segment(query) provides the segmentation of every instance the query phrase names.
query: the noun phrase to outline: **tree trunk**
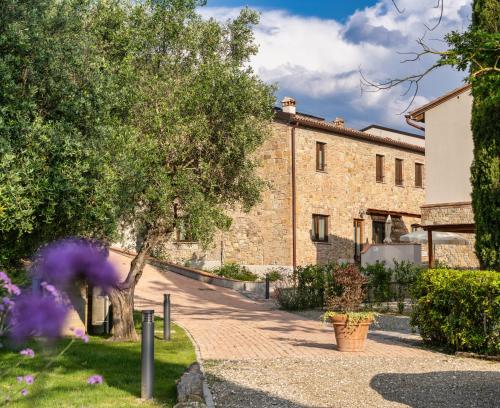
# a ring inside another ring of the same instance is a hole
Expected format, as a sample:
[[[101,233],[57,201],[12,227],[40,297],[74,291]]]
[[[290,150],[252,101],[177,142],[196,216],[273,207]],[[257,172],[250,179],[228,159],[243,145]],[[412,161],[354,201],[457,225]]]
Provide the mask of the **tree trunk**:
[[[116,341],[138,341],[139,338],[135,328],[133,316],[134,302],[133,300],[134,296],[134,287],[121,289],[117,288],[112,289],[109,294],[113,308],[113,330],[112,328],[113,335],[111,340]]]
[[[109,295],[113,308],[113,335],[111,340],[116,341],[138,341],[139,338],[135,329],[133,316],[134,306],[134,294],[136,285],[142,275],[148,254],[152,248],[158,241],[158,235],[153,233],[152,231],[148,231],[144,240],[141,245],[139,251],[131,263],[130,269],[126,279],[117,287],[110,290]]]

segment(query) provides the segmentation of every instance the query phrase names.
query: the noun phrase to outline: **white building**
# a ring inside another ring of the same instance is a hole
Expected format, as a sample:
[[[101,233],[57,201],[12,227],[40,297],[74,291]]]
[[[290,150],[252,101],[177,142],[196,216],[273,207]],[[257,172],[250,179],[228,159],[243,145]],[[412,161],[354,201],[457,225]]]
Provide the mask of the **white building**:
[[[452,246],[436,245],[435,254],[432,253],[433,246],[429,244],[429,263],[435,258],[453,267],[469,268],[478,267],[479,263],[474,251],[475,226],[471,202],[471,194],[470,169],[473,158],[473,143],[471,127],[472,97],[469,84],[450,92],[414,110],[407,115],[408,123],[418,128],[425,124],[426,155],[426,203],[422,208],[422,226],[429,231],[444,231],[461,233],[469,241],[469,245],[456,245]]]

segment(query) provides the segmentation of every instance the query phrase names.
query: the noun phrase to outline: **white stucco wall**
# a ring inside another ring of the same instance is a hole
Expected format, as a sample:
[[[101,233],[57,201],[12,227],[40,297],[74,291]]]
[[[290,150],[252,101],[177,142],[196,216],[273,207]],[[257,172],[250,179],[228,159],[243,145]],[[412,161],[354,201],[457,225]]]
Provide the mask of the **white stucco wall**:
[[[384,129],[380,129],[375,127],[370,127],[362,131],[376,136],[387,138],[398,141],[422,147],[425,147],[425,139],[390,131]]]
[[[421,264],[421,244],[402,244],[374,244],[369,247],[367,251],[361,254],[361,265],[364,267],[371,264],[375,264],[377,262],[384,262],[387,267],[392,268],[394,267],[394,260],[400,261],[408,261],[417,264]]]
[[[470,168],[473,157],[473,143],[470,125],[471,120],[472,98],[470,89],[425,112],[426,144],[426,204],[432,204],[462,202],[467,202],[471,200]]]

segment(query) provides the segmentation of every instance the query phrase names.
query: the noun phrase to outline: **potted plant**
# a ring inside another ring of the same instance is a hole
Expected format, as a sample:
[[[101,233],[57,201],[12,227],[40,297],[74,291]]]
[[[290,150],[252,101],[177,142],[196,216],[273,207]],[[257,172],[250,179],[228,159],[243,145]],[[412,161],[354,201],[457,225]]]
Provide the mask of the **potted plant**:
[[[347,352],[364,351],[369,325],[374,321],[375,313],[361,310],[361,304],[365,297],[365,286],[367,282],[367,278],[361,273],[355,265],[340,266],[333,272],[334,286],[334,293],[328,297],[326,302],[327,310],[322,316],[323,320],[332,322],[334,328],[338,350]]]

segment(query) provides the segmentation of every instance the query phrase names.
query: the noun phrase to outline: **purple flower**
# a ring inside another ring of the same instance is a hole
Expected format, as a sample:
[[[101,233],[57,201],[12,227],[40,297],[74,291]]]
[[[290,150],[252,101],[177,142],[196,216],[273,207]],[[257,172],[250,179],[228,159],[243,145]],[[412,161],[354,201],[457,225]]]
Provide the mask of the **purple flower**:
[[[16,285],[12,284],[11,280],[5,272],[0,271],[0,282],[4,282],[2,286],[6,289],[9,294],[18,296],[21,292],[19,288]]]
[[[13,306],[14,304],[14,302],[10,299],[6,297],[5,296],[2,300],[2,305],[7,309]]]
[[[80,329],[72,329],[76,337],[80,338],[84,343],[88,343],[89,341],[89,336],[85,334],[84,330]]]
[[[36,276],[49,283],[63,289],[67,287],[73,281],[83,278],[91,285],[100,287],[106,290],[118,283],[118,276],[114,268],[107,260],[107,252],[94,243],[83,239],[72,238],[59,241],[49,245],[42,249],[38,254],[33,271]],[[45,289],[51,291],[47,288],[46,284]]]
[[[21,296],[16,302],[12,310],[10,321],[11,331],[11,335],[14,340],[20,342],[24,341],[33,336],[40,336],[50,338],[60,337],[67,313],[67,308],[57,302],[51,297],[42,297],[32,294]]]
[[[11,283],[8,283],[4,285],[4,287],[7,291],[8,293],[12,295],[19,296],[21,293],[19,287]]]
[[[61,298],[61,295],[59,291],[52,285],[44,281],[45,282],[41,282],[40,286],[48,293],[52,295],[54,298],[59,299]]]
[[[17,382],[21,383],[22,381],[23,383],[24,377],[22,376],[17,376],[16,378]]]
[[[26,396],[28,393],[27,389],[22,389],[20,393],[22,394],[20,395]]]
[[[25,356],[32,358],[34,358],[35,354],[35,353],[32,349],[28,348],[24,349],[19,352],[20,355]]]
[[[103,382],[103,377],[99,375],[92,375],[87,379],[87,383],[91,385],[102,384]]]
[[[24,378],[24,382],[25,380],[26,384],[30,385],[34,383],[34,377],[31,375],[26,375]]]
[[[0,281],[6,284],[11,283],[11,280],[5,272],[1,271],[0,272]]]

